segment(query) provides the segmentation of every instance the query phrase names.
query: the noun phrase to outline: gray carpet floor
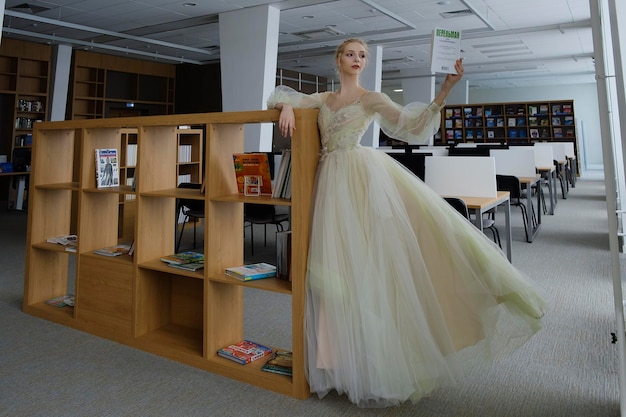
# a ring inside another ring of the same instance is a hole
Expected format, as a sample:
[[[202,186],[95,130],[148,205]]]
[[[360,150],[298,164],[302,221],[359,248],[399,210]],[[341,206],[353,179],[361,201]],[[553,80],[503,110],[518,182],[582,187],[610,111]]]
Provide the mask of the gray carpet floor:
[[[342,396],[331,394],[321,400],[313,396],[301,401],[238,382],[24,314],[21,310],[23,285],[26,214],[13,212],[0,212],[0,416],[336,416],[583,417],[619,415],[616,345],[611,344],[610,333],[615,331],[608,243],[604,182],[581,180],[565,200],[560,198],[556,215],[543,217],[543,227],[533,244],[525,243],[519,209],[512,208],[513,234],[513,263],[528,274],[541,287],[549,306],[542,330],[517,352],[492,367],[476,369],[456,385],[441,388],[419,402],[386,409],[359,409]],[[279,294],[269,294],[246,290],[246,335],[287,348],[289,341],[289,298]],[[269,246],[263,247],[261,226],[257,226],[255,256],[246,260],[272,260],[272,229],[268,228]]]

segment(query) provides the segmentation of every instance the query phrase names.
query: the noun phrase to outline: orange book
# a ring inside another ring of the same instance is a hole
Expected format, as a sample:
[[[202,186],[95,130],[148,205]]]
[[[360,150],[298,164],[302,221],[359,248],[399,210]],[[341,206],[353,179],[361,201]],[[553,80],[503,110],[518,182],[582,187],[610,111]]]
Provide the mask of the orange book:
[[[243,194],[246,184],[245,177],[257,176],[259,180],[260,194],[272,194],[272,185],[271,180],[270,167],[267,153],[233,153],[233,159],[238,191]]]

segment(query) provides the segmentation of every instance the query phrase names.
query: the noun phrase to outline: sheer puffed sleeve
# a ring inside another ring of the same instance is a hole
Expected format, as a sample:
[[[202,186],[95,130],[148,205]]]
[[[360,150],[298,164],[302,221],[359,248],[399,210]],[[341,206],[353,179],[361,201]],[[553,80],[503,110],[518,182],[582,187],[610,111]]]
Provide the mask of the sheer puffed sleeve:
[[[275,88],[275,89],[271,94],[267,101],[267,106],[269,110],[275,108],[276,104],[281,103],[289,104],[294,108],[320,108],[323,102],[324,95],[319,93],[307,94],[301,93],[289,87],[280,85]]]
[[[433,103],[428,104],[415,102],[402,106],[392,101],[386,94],[382,93],[370,92],[363,97],[362,102],[366,111],[374,113],[374,118],[379,124],[384,133],[390,137],[404,141],[410,144],[427,144],[432,136],[436,133],[440,125],[440,112],[443,107]]]

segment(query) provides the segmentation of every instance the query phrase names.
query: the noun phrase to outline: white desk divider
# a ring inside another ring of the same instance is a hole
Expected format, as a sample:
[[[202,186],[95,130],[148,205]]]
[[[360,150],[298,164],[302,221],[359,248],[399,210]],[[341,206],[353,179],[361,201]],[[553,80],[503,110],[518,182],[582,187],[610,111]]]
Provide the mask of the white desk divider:
[[[496,173],[502,175],[510,175],[520,177],[533,177],[536,175],[535,152],[533,148],[524,146],[520,146],[518,147],[512,147],[508,149],[493,149],[490,151],[490,155],[495,158],[496,169]]]
[[[430,146],[428,147],[421,147],[418,149],[413,150],[414,153],[432,153],[433,156],[448,156],[449,151],[447,147],[443,146]]]
[[[566,157],[571,158],[575,158],[574,145],[572,142],[563,142],[563,146],[565,147],[565,153]]]
[[[546,168],[554,166],[554,161],[555,159],[553,149],[551,145],[547,143],[537,143],[533,146],[535,153],[535,163],[536,167]]]
[[[565,147],[563,142],[540,142],[535,144],[537,146],[551,146],[553,150],[553,154],[554,160],[562,162],[567,160],[565,152]]]
[[[425,183],[431,187],[434,191],[443,196],[481,197],[490,198],[496,198],[497,192],[495,161],[494,157],[475,157],[477,156],[465,157],[461,156],[457,157],[430,156],[425,158]]]

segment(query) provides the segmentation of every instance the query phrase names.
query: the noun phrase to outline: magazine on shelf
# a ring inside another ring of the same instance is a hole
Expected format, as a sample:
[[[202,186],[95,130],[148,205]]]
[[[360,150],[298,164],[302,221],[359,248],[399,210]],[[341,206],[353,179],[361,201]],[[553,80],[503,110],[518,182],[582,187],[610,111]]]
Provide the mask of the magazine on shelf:
[[[220,349],[217,351],[218,355],[243,365],[259,359],[268,356],[272,353],[272,349],[249,340],[243,340],[237,343],[232,344]]]
[[[119,172],[118,153],[117,149],[95,149],[96,175],[96,184],[97,188],[116,187],[120,185],[119,181]]]
[[[129,254],[133,243],[120,243],[120,244],[109,246],[94,250],[94,253],[105,256],[113,257],[122,255]]]
[[[193,263],[204,262],[204,254],[192,251],[186,251],[184,252],[176,253],[160,257],[160,261],[170,264],[179,265]]]
[[[73,307],[74,305],[74,295],[72,294],[68,294],[60,296],[54,297],[45,301],[46,304],[51,305],[57,307],[63,307],[68,306]]]
[[[456,60],[460,58],[461,48],[461,32],[457,31],[440,28],[435,28],[432,33],[431,40],[431,54],[430,58],[431,68],[431,72],[436,73],[456,74],[455,64]]]
[[[190,262],[192,263],[178,264],[168,263],[168,266],[179,269],[191,271],[197,271],[204,268],[204,262]]]
[[[293,374],[292,357],[292,352],[283,350],[276,350],[272,355],[268,361],[262,366],[261,370],[263,371],[285,375],[291,376]]]
[[[266,263],[256,263],[234,267],[230,267],[225,269],[226,276],[227,275],[242,281],[248,281],[267,278],[271,278],[276,276],[276,266]]]
[[[258,177],[259,194],[264,195],[272,195],[271,171],[269,163],[268,154],[263,152],[255,153],[237,153],[233,154],[233,161],[238,192],[244,195],[245,189],[245,177],[250,176]]]

